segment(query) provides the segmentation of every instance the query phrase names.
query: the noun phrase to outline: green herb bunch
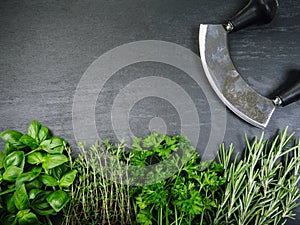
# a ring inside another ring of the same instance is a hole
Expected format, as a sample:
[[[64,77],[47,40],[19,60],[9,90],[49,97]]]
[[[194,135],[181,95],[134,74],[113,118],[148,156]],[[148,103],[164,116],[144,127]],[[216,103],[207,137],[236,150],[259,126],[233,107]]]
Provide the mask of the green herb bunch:
[[[51,224],[50,216],[58,213],[66,205],[70,198],[68,193],[69,187],[73,182],[77,172],[72,167],[72,160],[70,154],[71,153],[64,140],[58,137],[51,136],[48,128],[36,121],[32,121],[28,129],[27,135],[15,130],[7,130],[1,133],[0,136],[5,142],[4,152],[0,151],[0,218],[1,224],[8,225],[26,225]]]
[[[125,143],[113,145],[106,140],[87,149],[81,144],[81,152],[75,161],[73,166],[78,170],[78,176],[72,186],[71,200],[64,210],[64,225],[90,224],[94,225],[117,224],[125,225],[140,224],[193,224],[197,221],[205,221],[205,216],[208,212],[217,208],[217,191],[225,181],[220,175],[223,169],[219,164],[209,162],[198,164],[198,155],[187,139],[179,136],[170,137],[153,133],[144,138],[135,138],[131,151],[127,149]]]
[[[132,199],[136,223],[146,225],[156,224],[160,225],[165,224],[172,224],[176,225],[185,224],[208,224],[210,217],[210,212],[216,210],[218,206],[217,199],[221,197],[219,190],[226,180],[222,177],[223,171],[223,167],[215,162],[206,161],[199,164],[199,155],[190,144],[187,138],[179,136],[170,137],[154,133],[141,140],[137,139],[133,145],[134,149],[130,153],[130,163],[133,165],[149,166],[153,163],[167,161],[167,165],[161,167],[159,163],[155,168],[156,172],[150,171],[143,176],[148,177],[152,177],[153,181],[159,181],[151,184],[132,188]],[[164,175],[164,179],[159,178]]]
[[[239,225],[285,224],[288,218],[294,218],[293,210],[299,206],[298,200],[300,196],[298,185],[299,177],[300,155],[300,143],[299,139],[292,143],[294,133],[288,136],[286,128],[270,143],[263,139],[263,134],[260,139],[256,138],[251,145],[247,137],[246,139],[247,147],[241,160],[238,160],[238,154],[233,158],[234,149],[232,145],[229,150],[225,150],[224,144],[221,148],[218,157],[220,163],[224,169],[224,175],[226,182],[222,196],[211,224],[218,225],[226,224]]]
[[[255,138],[252,144],[246,137],[246,148],[241,157],[237,153],[234,157],[234,149],[232,145],[226,150],[223,143],[218,154],[218,160],[200,162],[198,154],[190,144],[187,138],[179,136],[170,137],[153,133],[144,138],[136,138],[129,151],[124,143],[113,145],[106,141],[96,144],[89,149],[85,149],[83,145],[79,145],[82,151],[72,166],[78,170],[78,175],[71,188],[71,200],[64,210],[65,219],[64,225],[90,224],[95,225],[115,224],[126,225],[138,224],[145,225],[189,225],[193,224],[206,225],[239,225],[284,224],[288,218],[294,218],[293,210],[300,204],[296,203],[300,196],[298,185],[300,160],[300,140],[293,141],[293,134],[287,136],[287,128],[270,142],[262,138]]]
[[[132,224],[131,215],[130,188],[129,190],[127,170],[122,168],[129,164],[128,160],[125,155],[125,145],[122,143],[116,146],[111,145],[108,141],[104,141],[99,144],[97,143],[86,150],[83,143],[80,143],[80,153],[74,162],[74,167],[78,172],[78,176],[71,188],[71,200],[64,210],[64,225],[104,225],[117,224],[128,225]]]

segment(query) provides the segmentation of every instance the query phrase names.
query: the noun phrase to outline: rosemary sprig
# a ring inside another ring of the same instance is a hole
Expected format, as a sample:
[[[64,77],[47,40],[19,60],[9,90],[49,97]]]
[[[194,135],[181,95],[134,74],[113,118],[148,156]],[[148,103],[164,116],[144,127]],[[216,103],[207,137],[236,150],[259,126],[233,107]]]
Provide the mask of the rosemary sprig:
[[[292,144],[293,134],[287,135],[287,128],[277,136],[271,144],[264,140],[263,134],[260,139],[256,138],[251,144],[246,136],[247,147],[241,160],[237,161],[237,154],[233,160],[232,156],[234,151],[233,146],[230,146],[229,150],[225,149],[224,145],[221,146],[218,157],[218,161],[224,167],[224,176],[227,181],[226,185],[212,224],[219,225],[226,224],[239,225],[284,224],[288,218],[294,218],[293,210],[300,204],[296,202],[300,196],[299,189],[297,185],[299,180],[300,152],[300,143],[299,139]]]

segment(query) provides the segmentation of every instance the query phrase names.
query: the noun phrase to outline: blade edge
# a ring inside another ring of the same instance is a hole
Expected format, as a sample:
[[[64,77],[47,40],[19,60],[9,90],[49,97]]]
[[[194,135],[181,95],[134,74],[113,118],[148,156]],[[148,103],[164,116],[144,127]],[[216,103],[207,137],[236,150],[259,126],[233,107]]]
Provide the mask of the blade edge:
[[[217,95],[220,99],[231,111],[244,120],[249,123],[257,127],[262,128],[266,128],[275,109],[275,105],[269,113],[268,116],[264,122],[257,122],[259,121],[253,119],[244,113],[239,110],[230,102],[225,98],[223,94],[220,90],[216,85],[210,73],[208,64],[206,60],[206,57],[205,52],[207,31],[208,25],[206,24],[200,24],[199,33],[199,49],[202,66],[204,70],[206,76],[211,86]],[[267,99],[266,97],[259,95],[263,98]]]

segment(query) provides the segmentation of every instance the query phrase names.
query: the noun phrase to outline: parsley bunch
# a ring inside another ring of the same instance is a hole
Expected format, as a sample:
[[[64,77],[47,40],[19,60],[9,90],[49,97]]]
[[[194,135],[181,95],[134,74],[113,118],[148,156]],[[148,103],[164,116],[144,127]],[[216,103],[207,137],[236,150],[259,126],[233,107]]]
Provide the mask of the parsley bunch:
[[[205,224],[210,212],[215,210],[218,206],[217,198],[221,198],[219,189],[225,183],[225,179],[222,177],[223,167],[215,162],[207,161],[199,164],[199,156],[195,149],[190,145],[189,140],[184,137],[178,136],[170,137],[154,133],[143,139],[137,139],[130,153],[131,157],[130,163],[133,165],[139,165],[148,166],[159,162],[168,160],[168,164],[162,167],[160,163],[155,166],[155,171],[145,171],[144,177],[153,181],[150,184],[132,188],[132,203],[134,210],[137,223],[145,225],[158,224],[158,225],[167,224]],[[160,179],[160,176],[165,176],[170,175],[165,179]],[[158,182],[153,182],[156,180],[161,180]]]

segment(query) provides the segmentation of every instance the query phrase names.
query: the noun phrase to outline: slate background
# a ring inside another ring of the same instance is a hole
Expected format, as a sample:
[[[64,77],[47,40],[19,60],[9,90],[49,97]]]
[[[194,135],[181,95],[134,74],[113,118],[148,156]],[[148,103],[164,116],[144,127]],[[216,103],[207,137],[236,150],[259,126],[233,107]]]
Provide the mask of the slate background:
[[[76,146],[72,124],[72,107],[75,91],[82,75],[93,61],[106,52],[125,43],[142,40],[161,40],[176,43],[198,54],[198,28],[200,23],[221,23],[244,5],[247,1],[229,0],[225,1],[219,0],[210,1],[200,0],[79,0],[63,0],[59,1],[49,0],[0,0],[0,130],[17,129],[25,132],[30,121],[35,119],[52,129],[52,133],[66,139],[72,146]],[[280,5],[277,15],[271,24],[260,27],[252,27],[230,35],[230,50],[233,61],[244,79],[256,90],[265,96],[271,96],[273,92],[285,79],[290,70],[300,70],[300,7],[299,0],[278,1]],[[109,111],[115,94],[135,77],[172,75],[184,89],[189,90],[202,119],[200,140],[205,143],[209,134],[210,120],[206,97],[192,80],[182,72],[173,67],[160,63],[143,62],[126,67],[116,73],[105,87],[96,104],[96,122],[100,137],[115,140],[114,132],[110,127],[110,116]],[[167,133],[171,135],[180,132],[180,117],[172,105],[159,98],[151,97],[139,102],[133,107],[130,116],[131,128],[134,134],[143,135],[149,134],[148,123],[152,117],[163,117],[168,128]],[[273,115],[269,125],[265,130],[266,137],[272,137],[278,130],[289,126],[290,131],[296,131],[296,136],[300,137],[300,101],[284,108],[278,108]],[[238,151],[243,149],[245,132],[251,137],[261,134],[262,130],[247,124],[227,110],[227,122],[225,136],[223,140],[227,145],[233,143]],[[297,209],[297,219],[286,224],[300,224],[300,209]],[[201,152],[202,143],[200,143],[197,150]]]

